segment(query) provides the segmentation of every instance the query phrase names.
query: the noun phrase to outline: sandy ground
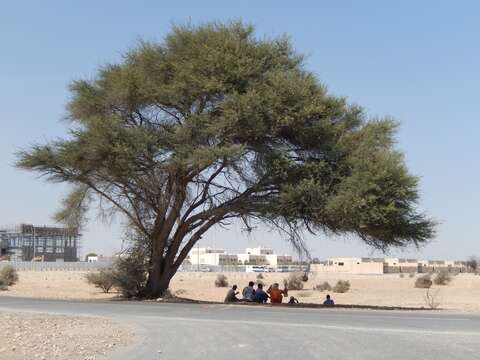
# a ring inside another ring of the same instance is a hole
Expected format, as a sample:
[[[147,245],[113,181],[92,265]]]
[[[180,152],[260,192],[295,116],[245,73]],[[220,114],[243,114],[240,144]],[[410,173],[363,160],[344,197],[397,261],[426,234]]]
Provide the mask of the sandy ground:
[[[421,307],[425,305],[425,289],[418,289],[414,287],[415,278],[409,278],[407,274],[403,279],[398,274],[378,275],[341,275],[312,273],[302,291],[289,291],[289,295],[295,296],[300,302],[309,303],[322,303],[327,293],[331,295],[337,304],[377,305],[388,306]],[[454,277],[449,285],[432,287],[433,293],[438,289],[438,301],[441,308],[480,312],[480,275],[461,274]],[[227,288],[214,288],[214,282],[218,274],[212,273],[178,273],[173,280],[171,286],[172,290],[183,297],[206,300],[223,301]],[[351,287],[349,292],[341,294],[330,292],[322,292],[313,290],[313,286],[328,281],[332,286],[340,279],[350,281]],[[228,279],[229,285],[237,284],[240,290],[247,285],[249,280],[256,281],[256,274],[248,273],[225,273]],[[262,281],[268,285],[277,281],[282,288],[283,280],[288,274],[281,273],[265,273]]]
[[[415,278],[411,278],[406,275],[402,279],[398,274],[380,275],[341,275],[312,273],[303,291],[290,291],[289,295],[297,297],[301,302],[310,303],[322,303],[327,292],[314,291],[313,287],[317,284],[327,281],[333,286],[338,279],[350,280],[351,287],[349,292],[342,294],[330,293],[337,304],[345,304],[421,307],[426,305],[424,298],[426,290],[414,288]],[[0,296],[11,296],[70,299],[105,299],[118,296],[114,293],[110,294],[104,294],[99,290],[87,284],[84,279],[84,273],[78,272],[52,272],[19,272],[20,280],[18,284],[12,287],[7,291],[0,292]],[[437,300],[442,308],[466,311],[480,312],[480,276],[467,274],[454,275],[451,284],[444,286],[434,286],[433,291],[438,290]],[[212,301],[223,301],[228,288],[216,288],[214,282],[218,273],[178,273],[171,282],[171,291],[179,296],[192,299]],[[230,285],[237,284],[240,291],[250,280],[255,281],[257,273],[225,273]],[[265,273],[262,281],[268,285],[275,282],[283,283],[288,274],[282,273]]]
[[[130,331],[106,319],[23,313],[14,313],[0,312],[0,359],[17,360],[31,359],[48,360],[52,359],[63,360],[86,360],[103,359],[105,355],[128,343],[130,336]]]
[[[85,280],[85,272],[65,271],[22,271],[17,273],[19,274],[19,281],[16,285],[12,286],[6,291],[0,291],[0,295],[23,297],[44,298],[67,299],[105,299],[112,298],[113,294],[105,294],[89,284]]]

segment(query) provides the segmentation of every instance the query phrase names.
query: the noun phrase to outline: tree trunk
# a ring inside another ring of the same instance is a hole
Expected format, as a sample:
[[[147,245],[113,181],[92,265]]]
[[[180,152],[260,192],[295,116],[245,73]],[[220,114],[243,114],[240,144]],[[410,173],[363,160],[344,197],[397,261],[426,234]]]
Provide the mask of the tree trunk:
[[[152,259],[152,267],[148,274],[148,278],[145,291],[145,297],[151,299],[158,298],[164,296],[169,287],[171,279],[171,269],[167,269],[164,265],[166,264],[160,260],[162,259]]]
[[[151,267],[148,273],[148,277],[144,295],[147,298],[152,299],[162,297],[168,288],[171,278],[171,271],[164,256],[164,245],[166,240],[162,241],[162,238],[157,238],[153,240],[153,249],[150,261],[151,261]]]

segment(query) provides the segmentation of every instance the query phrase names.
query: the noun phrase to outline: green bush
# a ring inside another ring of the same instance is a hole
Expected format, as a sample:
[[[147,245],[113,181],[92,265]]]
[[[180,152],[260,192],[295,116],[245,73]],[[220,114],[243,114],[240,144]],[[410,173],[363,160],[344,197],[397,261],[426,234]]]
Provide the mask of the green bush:
[[[430,275],[423,275],[425,276],[418,277],[415,282],[415,288],[423,288],[427,289],[431,287],[433,283]]]
[[[218,287],[228,287],[228,281],[227,277],[223,274],[219,274],[217,277],[217,279],[215,281],[215,286]]]
[[[344,293],[349,291],[350,287],[350,281],[338,280],[332,290],[336,293]]]
[[[112,274],[113,278],[113,286],[119,290],[124,297],[128,298],[139,297],[145,290],[147,279],[147,266],[141,253],[134,252],[116,260],[114,266]]]
[[[331,285],[327,282],[322,282],[324,283],[318,284],[312,289],[319,291],[328,291],[332,290],[332,289]]]
[[[6,285],[7,286],[11,286],[18,282],[19,278],[18,274],[15,268],[9,265],[7,265],[0,270],[0,279],[4,279],[3,280]]]
[[[96,287],[101,289],[105,293],[109,293],[115,283],[115,274],[113,270],[109,269],[103,269],[97,272],[90,272],[85,275],[85,277],[88,283]]]
[[[435,285],[447,285],[452,279],[451,275],[449,273],[445,271],[438,272],[435,276],[433,281]]]

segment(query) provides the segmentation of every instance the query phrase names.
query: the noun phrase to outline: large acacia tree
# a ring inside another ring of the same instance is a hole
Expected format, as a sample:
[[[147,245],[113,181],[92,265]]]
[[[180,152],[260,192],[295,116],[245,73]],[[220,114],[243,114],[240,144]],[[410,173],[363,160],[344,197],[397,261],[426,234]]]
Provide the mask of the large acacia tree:
[[[417,179],[408,173],[400,153],[393,148],[396,124],[389,119],[367,119],[361,107],[349,104],[344,98],[333,96],[305,67],[302,57],[294,51],[287,38],[257,39],[252,27],[241,23],[214,23],[198,26],[175,26],[161,43],[143,43],[125,54],[121,63],[102,66],[93,80],[79,80],[72,83],[68,115],[71,128],[69,138],[33,146],[19,154],[17,166],[43,174],[49,181],[70,183],[73,189],[56,218],[73,226],[80,225],[90,202],[98,200],[109,205],[110,213],[120,212],[148,244],[149,269],[145,297],[158,297],[168,288],[170,280],[197,241],[214,225],[227,224],[229,219],[238,218],[248,227],[252,222],[261,222],[281,230],[297,247],[301,247],[304,232],[358,235],[367,244],[383,249],[393,246],[419,245],[433,236],[433,223],[417,210]]]

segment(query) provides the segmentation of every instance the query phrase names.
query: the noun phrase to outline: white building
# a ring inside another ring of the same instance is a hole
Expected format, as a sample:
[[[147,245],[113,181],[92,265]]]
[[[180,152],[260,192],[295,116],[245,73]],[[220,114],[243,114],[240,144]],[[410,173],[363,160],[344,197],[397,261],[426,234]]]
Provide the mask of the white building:
[[[273,249],[264,247],[258,247],[256,248],[246,248],[245,252],[247,253],[245,254],[260,255],[270,255],[274,254]]]
[[[277,267],[283,265],[291,265],[293,261],[293,259],[291,255],[281,255],[271,254],[266,256],[268,264],[272,267]]]
[[[238,254],[238,258],[243,264],[247,265],[263,265],[272,267],[276,267],[280,265],[288,265],[292,263],[293,259],[291,255],[282,255],[274,254],[273,248],[261,247],[255,248],[246,248],[245,254]]]
[[[239,265],[239,260],[237,255],[227,254],[225,250],[220,248],[208,248],[195,248],[190,251],[188,256],[186,262],[192,265],[209,265],[213,266],[228,265]]]
[[[243,253],[245,254],[238,254],[238,260],[244,265],[269,265],[266,255]]]
[[[208,265],[212,266],[229,265],[258,265],[274,267],[291,264],[293,260],[291,255],[275,255],[273,249],[263,247],[251,248],[247,248],[243,254],[229,254],[222,248],[213,248],[207,247],[205,248],[194,248],[190,251],[185,263],[192,265]]]
[[[462,272],[468,271],[464,262],[458,261],[432,260],[422,260],[403,258],[371,258],[350,257],[332,258],[317,264],[311,264],[311,271],[327,273],[369,274],[405,273],[423,273],[437,271]]]
[[[99,258],[97,255],[89,255],[91,256],[87,256],[86,260],[88,263],[97,262],[98,262]]]

